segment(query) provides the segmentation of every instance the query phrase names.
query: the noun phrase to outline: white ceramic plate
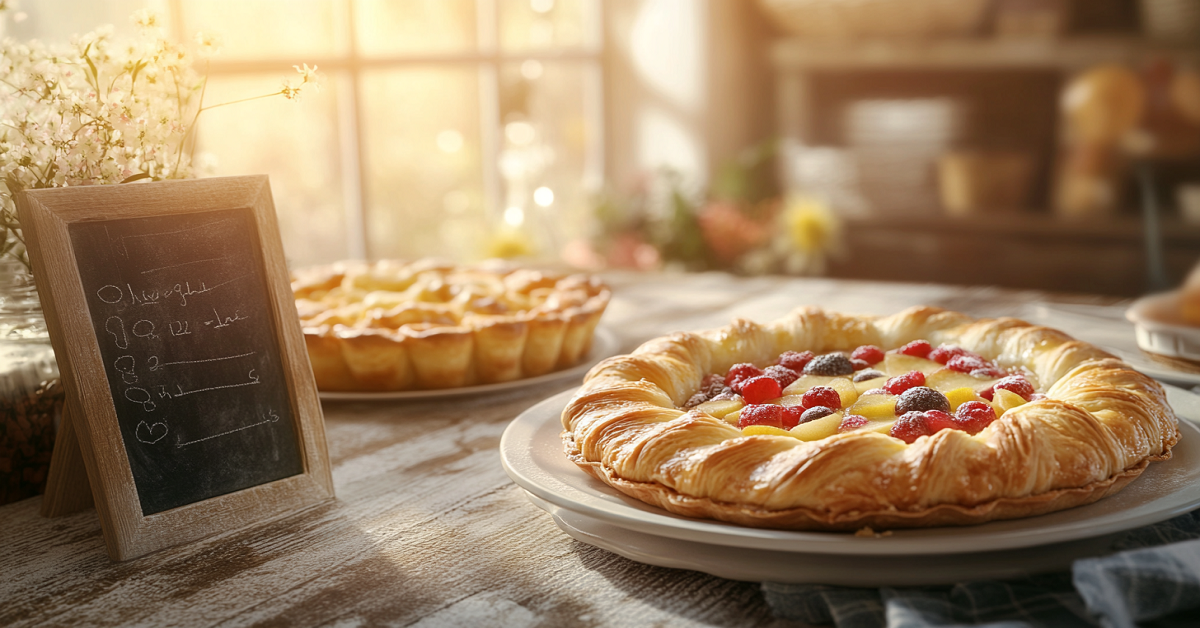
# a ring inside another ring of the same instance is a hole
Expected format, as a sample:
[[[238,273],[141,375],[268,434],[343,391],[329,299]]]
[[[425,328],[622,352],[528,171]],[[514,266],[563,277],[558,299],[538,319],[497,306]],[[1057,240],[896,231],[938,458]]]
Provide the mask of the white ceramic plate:
[[[1038,547],[968,554],[888,556],[815,554],[714,545],[649,534],[618,527],[588,516],[556,506],[526,492],[531,502],[549,512],[559,528],[574,539],[642,563],[665,567],[694,570],[729,579],[760,582],[805,583],[861,587],[934,585],[984,579],[1011,579],[1031,574],[1067,570],[1075,559],[1107,554],[1116,534]]]
[[[616,353],[619,343],[614,333],[603,327],[598,327],[595,332],[591,349],[583,361],[574,367],[534,377],[499,383],[448,389],[383,392],[335,392],[319,391],[319,398],[328,401],[380,401],[426,399],[465,396],[506,391],[558,381],[581,380],[590,368],[603,359]]]
[[[885,538],[859,537],[845,533],[799,532],[750,528],[714,521],[681,517],[626,496],[580,470],[564,456],[560,439],[562,410],[574,391],[567,391],[535,405],[513,421],[503,435],[500,446],[503,465],[514,482],[534,496],[553,505],[626,530],[709,545],[814,554],[901,556],[960,554],[1033,547],[1096,537],[1162,521],[1200,506],[1200,429],[1185,421],[1179,426],[1184,435],[1170,460],[1153,464],[1123,491],[1090,505],[1031,518],[994,522],[978,526],[897,530]],[[1180,416],[1200,418],[1200,397],[1168,386],[1169,401]]]

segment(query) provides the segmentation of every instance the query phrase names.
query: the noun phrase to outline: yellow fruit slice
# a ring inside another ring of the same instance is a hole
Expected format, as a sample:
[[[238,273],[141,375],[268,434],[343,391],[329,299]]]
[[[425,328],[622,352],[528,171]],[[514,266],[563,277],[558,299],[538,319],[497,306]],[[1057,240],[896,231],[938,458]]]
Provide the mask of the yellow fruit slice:
[[[891,353],[886,355],[885,359],[874,367],[888,375],[889,377],[899,375],[912,371],[920,371],[928,375],[933,373],[944,367],[940,364],[933,361],[908,355]]]
[[[896,420],[892,419],[893,420],[888,420],[872,421],[862,428],[860,429],[878,432],[886,435],[890,435],[891,428],[894,424]]]
[[[979,396],[975,389],[968,387],[960,387],[944,393],[950,403],[952,410],[956,410],[961,405],[969,401],[979,401],[986,402],[986,400]]]
[[[770,435],[795,437],[796,435],[786,430],[764,425],[752,425],[741,429],[744,436],[761,435]]]
[[[848,379],[841,376],[803,375],[783,390],[784,396],[795,395],[800,395],[812,388],[818,386],[829,386],[831,381],[838,379]]]
[[[1002,416],[1007,411],[1025,404],[1027,402],[1024,398],[1017,394],[1005,389],[996,389],[992,403],[998,417]]]
[[[895,418],[895,405],[897,396],[888,394],[881,395],[863,395],[850,407],[845,411],[849,414],[856,414],[873,420],[884,419],[890,420]]]
[[[791,435],[806,441],[814,441],[829,437],[837,433],[837,429],[841,422],[843,416],[841,412],[836,412],[832,414],[810,422],[798,425],[790,430]]]
[[[845,408],[855,403],[859,396],[859,392],[852,380],[845,378],[834,378],[827,385],[837,391],[841,399],[841,406]]]
[[[883,386],[889,378],[885,376],[877,378],[854,383],[857,390],[860,395],[868,390],[879,388],[882,388]]]
[[[975,377],[969,374],[957,372],[949,369],[941,369],[928,375],[926,381],[926,386],[945,392],[965,387],[978,391],[982,391],[994,384],[999,379]]]
[[[697,405],[692,409],[706,413],[719,418],[724,418],[729,414],[740,410],[745,405],[741,397],[736,399],[716,400],[707,401]]]

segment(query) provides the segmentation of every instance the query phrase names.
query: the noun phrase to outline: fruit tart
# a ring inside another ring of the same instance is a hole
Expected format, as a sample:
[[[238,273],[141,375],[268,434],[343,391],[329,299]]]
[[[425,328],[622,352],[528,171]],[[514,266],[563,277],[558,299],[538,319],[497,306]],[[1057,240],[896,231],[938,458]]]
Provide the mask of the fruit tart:
[[[577,364],[588,352],[596,326],[606,307],[611,293],[598,279],[583,275],[565,275],[511,267],[498,262],[466,267],[423,259],[419,261],[342,262],[297,272],[291,284],[317,384],[322,391],[394,391],[449,388],[503,382],[540,375]]]
[[[1099,349],[1054,330],[1013,319],[976,319],[954,312],[920,306],[888,317],[854,316],[805,307],[765,326],[740,319],[723,328],[698,333],[677,333],[647,342],[629,355],[612,357],[595,366],[562,414],[565,454],[582,469],[626,494],[680,515],[717,519],[749,526],[804,530],[846,530],[961,525],[1036,515],[1093,502],[1123,488],[1154,461],[1166,459],[1179,436],[1176,418],[1160,385]]]

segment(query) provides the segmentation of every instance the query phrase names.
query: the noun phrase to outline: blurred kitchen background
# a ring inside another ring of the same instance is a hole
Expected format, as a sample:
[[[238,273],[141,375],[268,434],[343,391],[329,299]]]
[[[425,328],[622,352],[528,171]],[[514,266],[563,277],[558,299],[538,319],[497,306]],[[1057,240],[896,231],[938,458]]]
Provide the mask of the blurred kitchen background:
[[[200,146],[210,175],[270,174],[289,263],[299,266],[348,258],[439,256],[466,261],[495,255],[584,268],[666,268],[951,283],[1132,295],[1175,285],[1200,257],[1200,0],[26,0],[2,24],[6,36],[56,42],[111,22],[119,34],[134,31],[128,15],[147,6],[160,14],[171,37],[190,43],[198,30],[219,37],[221,53],[199,69],[210,75],[206,104],[246,98],[294,74],[292,64],[318,65],[323,85],[297,103],[275,98],[207,111],[200,123]]]

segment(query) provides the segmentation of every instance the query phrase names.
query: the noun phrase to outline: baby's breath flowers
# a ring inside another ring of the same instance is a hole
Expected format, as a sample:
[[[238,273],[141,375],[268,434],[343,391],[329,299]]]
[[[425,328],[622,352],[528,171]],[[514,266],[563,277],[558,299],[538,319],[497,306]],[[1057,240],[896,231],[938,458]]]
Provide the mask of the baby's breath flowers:
[[[295,100],[306,86],[317,83],[316,67],[295,66],[301,80],[295,84],[287,82],[277,91],[228,103],[203,105],[207,77],[195,71],[192,52],[162,37],[160,16],[144,9],[131,16],[140,33],[134,41],[115,42],[109,26],[75,38],[66,46],[48,46],[38,41],[20,42],[7,38],[0,42],[0,228],[3,232],[0,256],[12,256],[29,265],[16,217],[13,195],[24,189],[187,178],[195,175],[192,156],[195,128],[202,112],[217,107],[276,95]],[[203,58],[216,53],[220,43],[211,36],[198,35],[198,54]],[[0,0],[0,11],[13,8],[12,0]]]

